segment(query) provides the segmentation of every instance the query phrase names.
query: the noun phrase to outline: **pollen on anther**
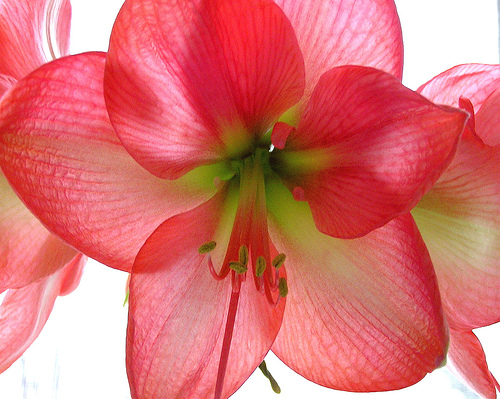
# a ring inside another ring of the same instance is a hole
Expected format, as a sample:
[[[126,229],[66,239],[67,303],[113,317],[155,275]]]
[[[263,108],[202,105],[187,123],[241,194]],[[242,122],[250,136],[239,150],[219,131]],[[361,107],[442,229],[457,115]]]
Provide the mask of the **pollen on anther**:
[[[216,246],[216,242],[215,241],[211,241],[207,243],[206,243],[199,247],[198,252],[201,254],[205,254],[210,252],[214,250]]]
[[[229,267],[233,270],[238,274],[242,274],[246,272],[247,272],[248,269],[247,266],[239,262],[232,261],[230,262],[229,263]]]
[[[255,273],[257,277],[262,277],[266,268],[266,261],[264,257],[262,256],[258,256],[256,262],[256,264]]]
[[[279,280],[278,288],[280,297],[286,297],[288,293],[288,289],[287,282],[285,278],[281,277]]]
[[[281,253],[280,252],[272,261],[272,265],[277,269],[281,267],[284,263],[286,258],[285,254]]]
[[[239,263],[240,263],[245,266],[247,266],[249,259],[249,253],[248,249],[245,245],[241,245],[239,249]]]

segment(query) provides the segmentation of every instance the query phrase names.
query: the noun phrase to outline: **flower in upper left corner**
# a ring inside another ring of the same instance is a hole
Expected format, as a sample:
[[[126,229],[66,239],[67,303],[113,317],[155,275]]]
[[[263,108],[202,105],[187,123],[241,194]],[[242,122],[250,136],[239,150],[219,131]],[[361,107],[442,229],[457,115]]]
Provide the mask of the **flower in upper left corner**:
[[[0,177],[0,293],[7,292],[0,307],[0,372],[6,370],[34,341],[47,321],[57,296],[67,294],[73,291],[79,283],[86,257],[74,250],[48,231],[28,210],[14,192],[2,171]],[[41,65],[55,58],[68,54],[71,7],[69,0],[0,0],[0,98],[19,80]]]

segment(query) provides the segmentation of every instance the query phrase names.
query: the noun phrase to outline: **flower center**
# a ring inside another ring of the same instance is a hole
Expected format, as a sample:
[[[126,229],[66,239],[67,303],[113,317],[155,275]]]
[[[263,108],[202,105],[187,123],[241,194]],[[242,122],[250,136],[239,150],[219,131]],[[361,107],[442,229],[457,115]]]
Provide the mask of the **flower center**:
[[[270,306],[276,306],[282,298],[287,295],[288,289],[283,266],[285,259],[285,254],[278,254],[271,242],[268,231],[267,214],[265,190],[265,173],[269,158],[269,150],[262,148],[257,148],[254,153],[237,163],[237,170],[234,178],[239,177],[238,204],[225,256],[218,272],[214,266],[211,255],[217,244],[214,240],[199,247],[199,253],[207,255],[209,270],[214,279],[221,280],[230,276],[232,289],[226,322],[221,354],[219,364],[215,395],[216,399],[221,397],[233,331],[239,299],[241,284],[249,279],[253,280],[256,290],[266,296]]]
[[[209,269],[213,277],[218,280],[224,279],[231,273],[233,291],[239,291],[240,284],[251,274],[257,289],[265,294],[271,304],[276,304],[279,298],[286,296],[286,280],[280,276],[279,268],[284,264],[285,254],[270,255],[272,246],[268,233],[266,200],[265,195],[265,165],[268,160],[268,155],[265,149],[259,148],[254,153],[238,163],[239,189],[239,198],[236,214],[224,260],[218,273],[212,262],[211,253],[216,247],[216,241],[207,242],[198,249],[200,253],[207,254]]]

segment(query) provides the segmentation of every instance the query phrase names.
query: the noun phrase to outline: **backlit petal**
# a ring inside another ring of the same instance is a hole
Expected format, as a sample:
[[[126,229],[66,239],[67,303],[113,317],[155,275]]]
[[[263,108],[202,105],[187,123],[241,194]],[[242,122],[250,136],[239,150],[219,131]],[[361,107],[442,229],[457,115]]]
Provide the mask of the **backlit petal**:
[[[0,99],[6,91],[16,82],[16,79],[10,76],[6,75],[0,74]]]
[[[0,4],[0,73],[20,79],[39,66],[48,61],[60,56],[67,55],[69,50],[69,36],[70,30],[71,8],[69,0],[3,0]]]
[[[0,307],[0,372],[5,371],[13,362],[19,358],[38,336],[45,324],[51,312],[57,296],[68,292],[69,287],[75,288],[79,282],[85,258],[79,253],[69,264],[59,271],[37,282],[16,290],[9,290]]]
[[[225,254],[224,241],[218,238],[230,235],[226,230],[217,230],[223,218],[227,219],[229,212],[234,219],[235,209],[226,213],[225,204],[219,195],[192,210],[169,219],[153,233],[139,252],[130,281],[130,307],[127,342],[127,366],[133,399],[160,399],[173,397],[214,398],[219,362],[232,290],[230,276],[218,282],[210,274],[206,255],[200,255],[197,248],[214,239],[218,242],[214,257],[219,258]],[[275,308],[268,303],[266,296],[256,290],[252,277],[242,282],[222,397],[226,398],[240,386],[260,363],[270,348],[280,326],[284,307],[284,300]]]
[[[460,97],[466,97],[472,102],[476,111],[480,108],[482,104],[500,84],[500,65],[474,64],[465,64],[456,66],[438,75],[418,88],[417,91],[435,103],[446,104],[452,106],[458,106]]]
[[[496,89],[483,103],[476,114],[476,133],[486,144],[494,146],[500,146],[500,78],[499,80]]]
[[[76,251],[68,246],[42,226],[42,225],[24,205],[11,188],[4,175],[0,173],[0,290],[11,288],[19,288],[54,273],[65,265],[76,255]]]
[[[403,46],[400,22],[393,0],[287,0],[275,0],[289,18],[297,36],[305,60],[306,70],[306,99],[311,94],[321,75],[328,70],[336,66],[347,65],[359,65],[375,67],[392,74],[401,79],[403,62]]]
[[[289,367],[314,382],[337,389],[352,391],[372,391],[398,389],[415,383],[441,364],[445,356],[447,340],[435,274],[426,249],[411,218],[407,215],[401,217],[359,239],[343,241],[317,232],[307,205],[302,202],[294,202],[288,190],[274,186],[274,194],[269,196],[268,206],[271,216],[271,237],[278,250],[286,253],[287,278],[289,289],[283,323],[272,349]]]
[[[283,151],[278,153],[277,167],[291,191],[300,186],[302,198],[310,204],[317,227],[320,231],[336,237],[351,238],[360,236],[386,223],[394,217],[409,211],[431,186],[451,160],[467,117],[466,113],[450,108],[444,109],[436,106],[420,95],[406,88],[393,76],[372,68],[351,66],[334,68],[323,75],[314,92],[297,129],[291,132]]]
[[[450,330],[450,345],[448,354],[448,358],[450,362],[451,369],[467,382],[474,390],[487,399],[493,399],[497,398],[496,389],[500,390],[500,386],[491,373],[488,368],[484,351],[479,341],[472,331],[458,331]]]
[[[500,65],[472,64],[466,64],[454,67],[442,73],[420,87],[418,91],[431,100],[435,102],[454,106],[458,106],[460,97],[464,97],[468,99],[472,102],[476,116],[476,132],[487,145],[496,145],[500,144],[500,114],[498,111],[500,104]]]
[[[216,191],[210,172],[200,171],[173,182],[158,179],[138,165],[125,150],[113,131],[105,109],[102,88],[105,53],[89,53],[63,58],[45,65],[18,83],[3,99],[1,109],[0,162],[5,174],[23,200],[50,230],[87,255],[118,269],[129,270],[140,247],[156,227],[169,217],[197,205]]]
[[[105,93],[111,120],[124,145],[139,163],[157,176],[175,178],[198,165],[240,155],[249,150],[279,116],[298,101],[303,92],[304,82],[303,59],[292,28],[281,10],[271,0],[196,0],[176,1],[128,0],[118,16],[111,38],[105,81]]]
[[[491,324],[500,320],[500,177],[500,148],[487,146],[473,136],[461,139],[456,155],[452,162],[429,193],[426,194],[412,212],[428,248],[438,276],[443,303],[451,326],[457,329],[470,329]]]

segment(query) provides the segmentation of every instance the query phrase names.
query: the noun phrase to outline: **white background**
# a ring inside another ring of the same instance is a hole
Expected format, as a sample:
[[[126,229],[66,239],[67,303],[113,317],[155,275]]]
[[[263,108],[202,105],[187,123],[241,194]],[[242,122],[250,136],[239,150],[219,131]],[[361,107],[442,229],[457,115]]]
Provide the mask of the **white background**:
[[[71,295],[58,299],[54,311],[39,338],[19,361],[0,376],[0,398],[11,399],[130,399],[124,366],[126,315],[127,309],[122,306],[125,295],[126,274],[89,261],[79,288]],[[405,65],[404,84],[414,89],[435,75],[457,64],[471,62],[498,63],[497,37],[498,37],[496,0],[396,0],[402,24],[405,43]],[[274,356],[268,356],[268,367],[282,387],[282,394],[278,397],[272,392],[268,382],[258,370],[232,398],[239,399],[258,397],[262,399],[319,398],[463,398],[477,397],[455,380],[445,368],[436,371],[414,386],[397,392],[367,394],[345,393],[322,388],[305,380],[280,363]],[[73,10],[72,53],[93,50],[107,50],[107,41],[113,20],[122,2],[117,0],[72,0]],[[500,329],[498,325],[476,331],[484,344],[491,370],[500,377],[500,348],[498,344]]]

